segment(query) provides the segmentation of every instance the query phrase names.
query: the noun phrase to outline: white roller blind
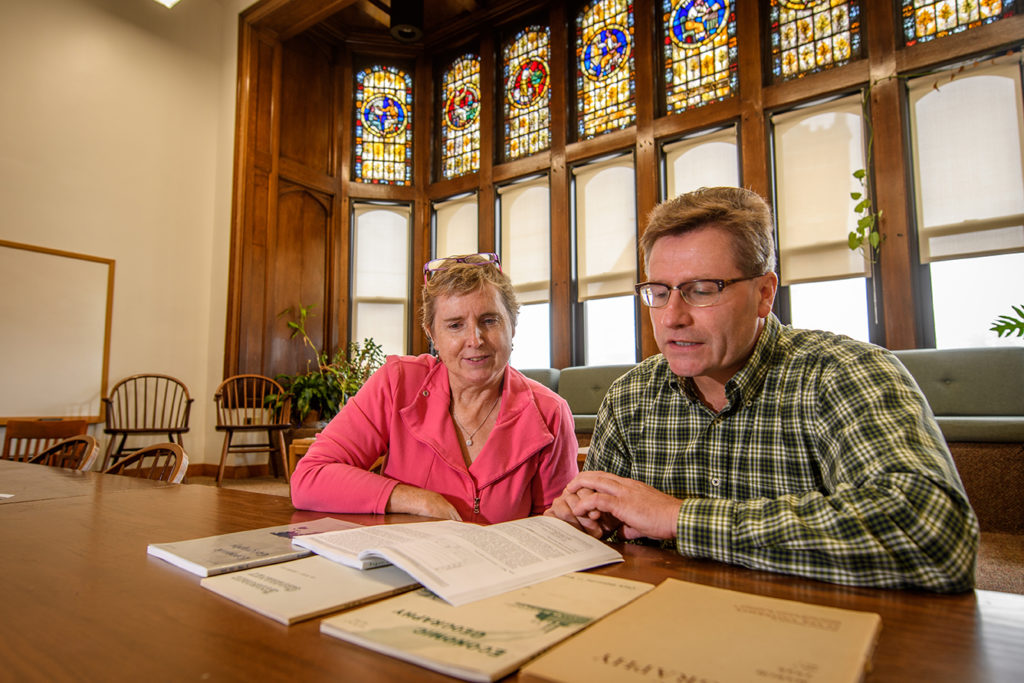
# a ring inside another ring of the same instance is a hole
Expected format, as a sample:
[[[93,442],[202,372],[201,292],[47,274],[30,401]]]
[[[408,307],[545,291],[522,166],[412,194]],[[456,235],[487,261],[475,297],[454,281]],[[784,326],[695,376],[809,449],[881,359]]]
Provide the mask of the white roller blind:
[[[945,74],[915,79],[908,83],[913,136],[915,180],[920,258],[922,262],[964,257],[1024,251],[1024,146],[1020,56],[1015,55],[980,67],[974,67],[956,74],[952,80]]]
[[[435,257],[478,253],[478,203],[476,194],[459,199],[435,204],[434,209],[436,216],[436,246]]]
[[[632,155],[574,168],[576,208],[578,296],[579,301],[632,294],[636,276],[636,240],[635,173]]]
[[[664,146],[666,171],[667,197],[671,198],[703,187],[740,186],[736,131],[735,126],[697,136]]]
[[[381,344],[386,354],[401,354],[406,352],[410,263],[409,258],[410,223],[411,212],[409,206],[382,206],[362,204],[354,206],[353,283],[352,311],[354,340],[359,341],[369,337]]]
[[[550,298],[550,196],[548,179],[546,177],[499,188],[502,268],[512,281],[521,305],[548,302]]]
[[[856,227],[857,219],[851,193],[862,189],[853,172],[864,167],[861,101],[859,95],[773,116],[772,121],[776,154],[777,206],[781,280],[785,284],[867,276],[869,270],[865,255],[848,247],[848,233]]]

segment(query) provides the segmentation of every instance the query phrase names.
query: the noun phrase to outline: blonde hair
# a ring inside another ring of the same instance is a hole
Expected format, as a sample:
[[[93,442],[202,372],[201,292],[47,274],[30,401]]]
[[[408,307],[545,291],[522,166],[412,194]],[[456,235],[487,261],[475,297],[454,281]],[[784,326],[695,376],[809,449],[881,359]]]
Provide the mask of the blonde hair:
[[[461,296],[477,291],[488,285],[493,285],[498,292],[514,331],[516,325],[520,306],[510,279],[496,264],[465,262],[455,263],[443,270],[434,272],[422,287],[423,303],[421,317],[422,325],[429,331],[432,327],[435,318],[437,298],[444,296]]]

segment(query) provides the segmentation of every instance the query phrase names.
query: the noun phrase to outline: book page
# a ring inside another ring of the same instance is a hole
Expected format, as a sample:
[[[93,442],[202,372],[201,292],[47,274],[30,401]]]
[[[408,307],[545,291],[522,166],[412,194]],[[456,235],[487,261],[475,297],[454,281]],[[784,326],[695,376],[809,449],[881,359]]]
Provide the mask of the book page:
[[[350,566],[360,566],[345,560],[355,555],[360,560],[383,559],[403,569],[432,591],[453,605],[459,605],[574,571],[578,571],[622,560],[622,556],[610,547],[560,520],[550,517],[538,516],[487,526],[451,521],[445,521],[379,526],[297,538],[295,543]]]

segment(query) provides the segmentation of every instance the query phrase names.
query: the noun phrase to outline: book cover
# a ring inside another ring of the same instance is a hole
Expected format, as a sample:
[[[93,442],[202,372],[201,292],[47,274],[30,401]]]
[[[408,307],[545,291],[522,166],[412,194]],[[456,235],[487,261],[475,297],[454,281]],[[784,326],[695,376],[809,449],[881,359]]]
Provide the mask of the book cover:
[[[365,568],[368,563],[391,563],[403,569],[431,591],[453,605],[461,605],[572,572],[623,561],[622,555],[611,547],[554,517],[536,516],[486,526],[463,522],[446,521],[385,525],[305,536],[294,542],[334,561],[356,568]]]
[[[283,624],[288,625],[307,619],[386,597],[415,588],[420,584],[397,567],[385,567],[369,571],[363,571],[347,567],[318,556],[310,557],[204,578],[199,582],[203,587]]]
[[[680,581],[669,578],[649,593],[523,667],[519,680],[534,683],[623,683],[651,681],[655,671],[658,680],[729,681],[788,681],[810,683],[853,682],[863,679],[881,627],[880,615],[760,596]]]
[[[494,681],[516,670],[527,660],[653,588],[652,584],[596,574],[572,573],[459,607],[449,605],[424,588],[321,620],[321,632],[405,661],[458,678],[471,681]]]
[[[325,517],[309,522],[284,525],[217,535],[177,542],[149,544],[147,548],[148,554],[166,561],[199,576],[205,577],[305,557],[311,554],[310,550],[292,545],[293,539],[306,534],[314,534],[358,527],[355,523]]]

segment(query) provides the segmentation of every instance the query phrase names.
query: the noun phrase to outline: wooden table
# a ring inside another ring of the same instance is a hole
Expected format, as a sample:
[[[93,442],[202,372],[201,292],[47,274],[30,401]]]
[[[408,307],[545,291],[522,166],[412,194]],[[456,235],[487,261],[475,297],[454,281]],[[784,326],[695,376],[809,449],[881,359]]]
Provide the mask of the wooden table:
[[[37,499],[0,507],[0,680],[27,681],[195,680],[214,681],[450,681],[446,677],[320,634],[316,618],[287,628],[201,588],[197,577],[146,554],[146,545],[311,519],[324,515],[293,510],[287,498],[198,485],[111,487],[111,474],[72,479],[91,494],[66,495],[67,485],[42,466],[15,463],[0,468],[0,492],[18,469],[18,482],[37,481]],[[620,546],[626,561],[596,571],[656,583],[667,577],[782,598],[879,613],[884,623],[868,681],[1019,681],[1024,670],[1024,596],[981,591],[951,596],[845,587],[685,558],[647,546]],[[400,516],[334,515],[369,524],[420,519]],[[55,498],[43,490],[54,485],[66,494]]]

